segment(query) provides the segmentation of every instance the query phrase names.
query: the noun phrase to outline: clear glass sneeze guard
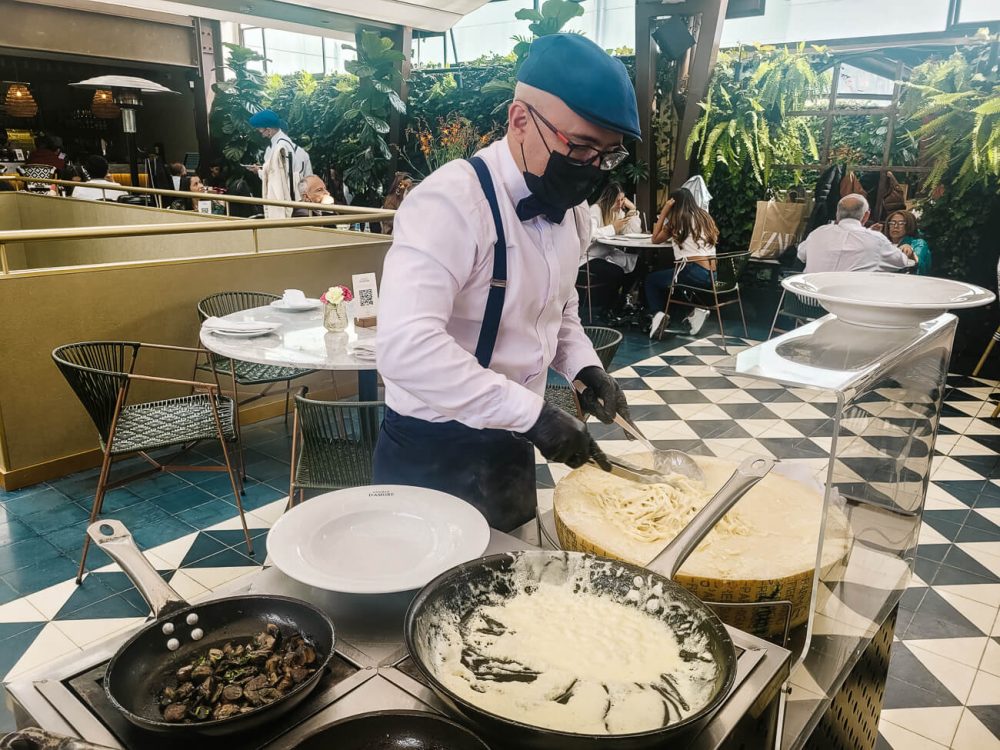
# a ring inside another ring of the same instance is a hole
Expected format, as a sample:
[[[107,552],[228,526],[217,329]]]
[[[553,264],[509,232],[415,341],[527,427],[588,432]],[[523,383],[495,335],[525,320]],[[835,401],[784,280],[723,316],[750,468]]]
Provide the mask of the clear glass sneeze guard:
[[[848,324],[830,315],[715,363],[716,370],[744,389],[786,387],[832,420],[832,438],[827,425],[822,438],[802,438],[804,456],[828,439],[829,458],[806,459],[825,488],[809,622],[793,631],[789,646],[799,658],[792,669],[781,740],[782,750],[796,750],[805,744],[841,686],[906,590],[912,570],[957,321],[955,316],[946,313],[913,329],[866,328]]]

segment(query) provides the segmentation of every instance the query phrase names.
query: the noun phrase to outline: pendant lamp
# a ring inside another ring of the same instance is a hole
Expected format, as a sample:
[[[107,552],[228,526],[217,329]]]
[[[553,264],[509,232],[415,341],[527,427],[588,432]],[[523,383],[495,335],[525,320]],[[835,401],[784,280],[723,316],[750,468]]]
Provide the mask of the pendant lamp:
[[[121,111],[120,107],[116,104],[111,90],[107,89],[97,89],[94,93],[91,110],[95,116],[102,119],[117,119],[120,115]]]
[[[8,116],[19,118],[27,118],[34,117],[38,111],[38,106],[30,91],[28,84],[14,82],[9,85],[4,102],[4,109]]]

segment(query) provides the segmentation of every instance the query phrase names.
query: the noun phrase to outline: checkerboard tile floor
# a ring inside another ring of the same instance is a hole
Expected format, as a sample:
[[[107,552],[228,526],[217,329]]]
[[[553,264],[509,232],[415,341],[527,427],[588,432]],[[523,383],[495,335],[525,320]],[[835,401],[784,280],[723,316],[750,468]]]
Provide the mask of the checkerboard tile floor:
[[[940,428],[914,576],[902,599],[880,729],[879,748],[983,750],[1000,746],[1000,420],[991,419],[997,383],[952,375]],[[87,578],[79,588],[71,580],[96,481],[95,470],[0,495],[0,671],[8,680],[142,622],[148,609],[126,578],[99,550],[92,551]],[[832,406],[809,392],[767,387],[717,376],[711,366],[725,356],[718,337],[660,345],[629,335],[614,363],[637,420],[658,446],[732,458],[761,453],[817,469],[827,464]],[[245,429],[249,480],[245,502],[257,556],[248,557],[225,475],[191,473],[162,475],[112,491],[106,501],[107,515],[124,521],[159,570],[187,598],[203,594],[255,570],[265,550],[267,531],[285,508],[290,438],[278,420]],[[551,505],[552,488],[568,469],[538,461],[537,472],[540,504]],[[622,444],[615,428],[593,423],[592,432],[612,452]],[[204,462],[218,462],[218,455],[207,445],[199,454]],[[0,729],[11,726],[11,716],[0,714]],[[746,344],[730,338],[730,352]]]

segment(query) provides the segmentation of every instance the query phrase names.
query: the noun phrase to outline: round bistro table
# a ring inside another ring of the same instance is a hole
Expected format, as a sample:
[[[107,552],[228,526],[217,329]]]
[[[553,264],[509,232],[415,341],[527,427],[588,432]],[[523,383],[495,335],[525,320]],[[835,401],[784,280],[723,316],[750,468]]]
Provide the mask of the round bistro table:
[[[374,342],[376,328],[356,328],[352,306],[349,306],[349,324],[346,331],[338,333],[330,332],[323,326],[323,308],[301,312],[289,312],[268,305],[227,315],[222,319],[243,322],[270,322],[282,324],[280,328],[270,334],[248,338],[225,336],[201,327],[200,338],[203,347],[216,354],[238,360],[270,365],[332,371],[356,371],[358,375],[358,401],[377,401],[377,373],[375,360],[355,357],[348,350],[348,346],[357,342]]]

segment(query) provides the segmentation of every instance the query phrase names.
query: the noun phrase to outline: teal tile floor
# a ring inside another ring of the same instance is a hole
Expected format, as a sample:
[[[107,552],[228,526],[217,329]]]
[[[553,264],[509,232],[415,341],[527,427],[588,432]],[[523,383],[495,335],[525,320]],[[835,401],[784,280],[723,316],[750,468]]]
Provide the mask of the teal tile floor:
[[[916,565],[919,579],[903,598],[885,717],[881,748],[1000,747],[1000,709],[1000,621],[1000,515],[1000,423],[969,411],[974,400],[985,401],[993,384],[956,377],[949,392],[947,412],[952,427],[943,428],[938,450],[949,469],[932,483],[926,522]],[[135,589],[100,550],[91,550],[86,581],[78,588],[72,582],[96,483],[96,469],[17,491],[0,493],[0,676],[11,678],[140,623],[149,612]],[[257,555],[248,557],[226,475],[199,473],[162,474],[115,490],[105,499],[105,516],[123,520],[156,566],[185,597],[203,594],[261,565],[268,529],[284,508],[289,468],[289,437],[280,419],[245,428],[249,478],[245,503]],[[781,458],[814,458],[816,448],[809,438],[823,429],[823,420],[780,419],[766,410],[774,391],[752,392],[757,403],[719,402],[731,420],[701,420],[698,439],[667,447],[711,452],[715,440],[731,445],[740,419],[775,417],[803,433],[792,445],[762,437],[756,443]],[[654,343],[638,332],[627,335],[616,357],[614,368],[631,367],[621,380],[628,390],[649,389],[643,378],[678,375],[672,366],[698,363],[698,353],[718,353],[717,341],[700,341],[672,357],[656,358],[691,342],[690,337],[671,336]],[[728,384],[708,376],[687,389],[660,393],[663,403],[636,405],[634,412],[639,420],[677,419],[669,404],[700,403],[699,387],[717,393]],[[201,463],[218,463],[218,450],[207,443],[193,453]],[[539,488],[551,488],[558,467],[539,466]],[[11,714],[0,709],[0,730],[11,728]],[[599,441],[608,437],[602,425],[593,426]],[[756,321],[751,321],[752,334],[762,335]]]

